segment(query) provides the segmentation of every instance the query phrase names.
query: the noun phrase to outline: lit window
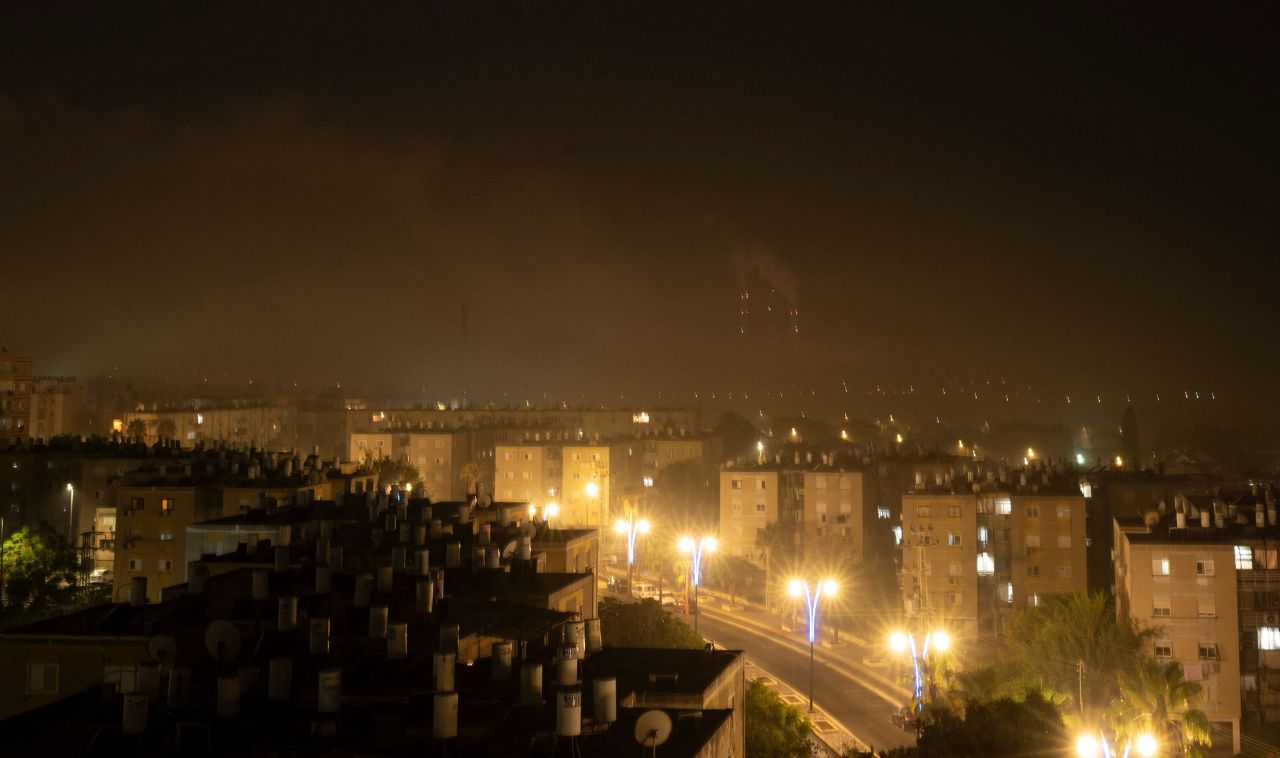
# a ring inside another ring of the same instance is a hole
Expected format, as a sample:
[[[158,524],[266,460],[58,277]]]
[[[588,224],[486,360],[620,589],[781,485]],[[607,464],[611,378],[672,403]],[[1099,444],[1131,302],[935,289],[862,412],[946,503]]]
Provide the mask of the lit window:
[[[1238,570],[1253,570],[1253,560],[1252,549],[1248,546],[1235,546],[1234,550],[1235,558],[1235,568]]]
[[[1083,497],[1088,498],[1092,498],[1092,489],[1091,484],[1087,483],[1081,483],[1079,487]]]
[[[1005,585],[1005,603],[1012,603],[1013,601],[1014,593],[1013,586],[1011,582],[1007,582]]]
[[[994,511],[997,515],[1007,515],[1011,514],[1011,498],[1006,496],[1005,496],[995,498]]]
[[[877,518],[882,519],[889,519],[891,515],[889,508],[885,507],[877,507]]]
[[[957,534],[949,533],[947,539],[947,544],[950,546],[961,546],[961,535]]]
[[[738,490],[742,490],[742,480],[738,479],[732,479],[731,482],[731,489]]]
[[[643,476],[643,486],[647,488],[654,486],[654,481],[653,477],[649,476]]]
[[[1280,627],[1264,627],[1258,627],[1258,648],[1261,650],[1275,650],[1280,649]]]
[[[165,532],[161,531],[159,535],[160,541],[174,541],[174,536],[172,532]]]
[[[958,505],[952,505],[948,507],[948,516],[952,518],[957,518],[961,516],[961,507]]]
[[[1170,573],[1169,558],[1158,558],[1152,560],[1152,576],[1168,576]]]
[[[1040,547],[1040,535],[1027,535],[1025,538],[1025,546],[1031,548],[1036,548]]]
[[[173,498],[162,498],[160,502],[160,515],[165,516],[172,515],[174,504]]]
[[[1196,562],[1196,573],[1200,575],[1210,576],[1215,574],[1214,565],[1214,561],[1210,560],[1201,560]]]
[[[984,526],[980,526],[978,529],[978,537],[979,541],[984,542],[988,541],[988,529]]]
[[[1071,516],[1071,507],[1068,505],[1061,505],[1057,507],[1057,517],[1060,519],[1069,519]]]
[[[1028,599],[1028,604],[1033,607],[1039,606],[1039,597],[1038,593],[1032,593]]]
[[[894,536],[894,544],[896,545],[901,544],[902,540],[902,526],[896,526],[892,528]]]
[[[994,574],[994,559],[992,555],[988,553],[981,553],[977,555],[977,573],[980,575],[990,575]]]

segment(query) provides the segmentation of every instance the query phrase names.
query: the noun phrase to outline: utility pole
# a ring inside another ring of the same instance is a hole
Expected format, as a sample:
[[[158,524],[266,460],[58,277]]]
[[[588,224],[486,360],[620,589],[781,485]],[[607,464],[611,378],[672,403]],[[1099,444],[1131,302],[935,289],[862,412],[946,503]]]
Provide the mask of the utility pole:
[[[1081,715],[1083,716],[1084,710],[1083,694],[1084,690],[1084,682],[1085,664],[1083,659],[1078,659],[1077,663],[1078,685],[1078,704]]]

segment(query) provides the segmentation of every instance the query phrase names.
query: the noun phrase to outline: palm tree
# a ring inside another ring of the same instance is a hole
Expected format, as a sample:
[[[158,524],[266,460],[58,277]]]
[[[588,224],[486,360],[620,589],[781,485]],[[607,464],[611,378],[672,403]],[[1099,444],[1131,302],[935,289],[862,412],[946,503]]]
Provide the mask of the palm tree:
[[[1146,660],[1131,671],[1120,673],[1120,696],[1111,708],[1117,734],[1122,738],[1132,738],[1143,732],[1151,732],[1162,745],[1180,745],[1180,751],[1189,756],[1203,756],[1200,748],[1211,746],[1209,722],[1205,714],[1196,708],[1205,696],[1201,685],[1185,680],[1183,666],[1175,661],[1164,663],[1154,660]]]
[[[141,441],[145,439],[147,432],[147,427],[145,421],[140,418],[134,418],[129,421],[126,427],[126,436],[131,439]]]
[[[755,545],[764,562],[764,601],[766,613],[770,608],[770,598],[772,587],[770,583],[772,564],[774,558],[789,551],[791,534],[788,529],[778,522],[770,522],[757,531]]]
[[[482,470],[479,464],[474,462],[470,462],[463,465],[460,470],[459,478],[465,483],[465,495],[478,494],[473,492],[473,489],[480,479],[482,475]]]

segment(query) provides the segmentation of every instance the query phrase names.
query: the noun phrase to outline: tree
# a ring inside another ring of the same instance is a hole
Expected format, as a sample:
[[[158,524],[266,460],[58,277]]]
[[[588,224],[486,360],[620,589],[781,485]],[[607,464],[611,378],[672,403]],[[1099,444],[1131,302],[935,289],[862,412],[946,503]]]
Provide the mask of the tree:
[[[790,529],[777,522],[768,522],[762,529],[757,530],[755,545],[760,552],[764,567],[764,602],[767,611],[770,606],[771,581],[773,572],[777,567],[776,561],[782,558],[790,557],[793,551],[792,534]]]
[[[465,492],[468,494],[475,494],[475,488],[483,474],[482,469],[478,463],[473,462],[469,462],[461,466],[459,478],[465,484]]]
[[[145,421],[140,418],[135,418],[130,420],[126,426],[125,433],[128,438],[139,441],[145,440],[147,433],[147,427]]]
[[[177,429],[174,420],[170,418],[161,418],[157,424],[157,434],[160,439],[167,440],[175,439],[177,435]]]
[[[628,603],[606,597],[601,600],[599,609],[603,645],[609,647],[667,648],[700,649],[706,644],[700,635],[677,618],[665,612],[657,601],[649,599]]]
[[[1196,708],[1205,696],[1200,685],[1185,680],[1182,665],[1175,661],[1165,663],[1148,659],[1132,670],[1121,672],[1119,683],[1120,696],[1113,706],[1112,714],[1117,735],[1123,738],[1132,738],[1143,732],[1151,732],[1161,745],[1180,745],[1184,754],[1194,756],[1201,755],[1200,746],[1211,746],[1209,722],[1205,714]]]
[[[23,527],[4,540],[2,573],[4,605],[0,609],[0,625],[8,626],[35,621],[63,610],[74,602],[76,594],[76,575],[78,571],[78,562],[75,549],[46,521]]]
[[[938,712],[925,727],[918,742],[918,756],[931,758],[967,758],[971,756],[1002,756],[1063,755],[1069,743],[1061,715],[1056,706],[1032,689],[1022,701],[1006,698],[986,702],[970,701],[965,704],[963,718],[951,711]]]
[[[713,430],[714,434],[723,440],[725,455],[730,459],[742,456],[751,456],[755,454],[755,444],[759,437],[759,432],[755,426],[738,414],[726,410],[721,416]]]
[[[755,758],[807,758],[811,753],[808,737],[810,730],[810,721],[799,709],[786,703],[759,679],[755,679],[747,686],[745,707],[746,733],[746,754]]]
[[[378,476],[378,485],[380,489],[388,485],[397,484],[410,484],[420,490],[422,485],[420,475],[416,467],[403,460],[399,460],[388,457],[384,457],[370,463],[373,471]]]
[[[653,494],[664,523],[686,523],[692,520],[705,524],[718,522],[718,504],[708,473],[701,463],[693,461],[683,461],[666,466],[659,472],[654,483]]]
[[[745,559],[736,556],[724,555],[717,555],[714,561],[709,561],[703,571],[707,578],[705,583],[727,591],[730,595],[731,604],[736,602],[737,596],[744,593],[747,587],[755,583],[755,579],[760,574],[760,569]]]
[[[1034,688],[1048,695],[1057,695],[1072,701],[1075,710],[1102,712],[1118,696],[1117,673],[1131,670],[1143,657],[1154,630],[1139,630],[1131,620],[1121,621],[1102,594],[1065,593],[1043,596],[1039,605],[1019,611],[1011,619],[1006,632],[1006,663],[1011,684],[1019,690]]]

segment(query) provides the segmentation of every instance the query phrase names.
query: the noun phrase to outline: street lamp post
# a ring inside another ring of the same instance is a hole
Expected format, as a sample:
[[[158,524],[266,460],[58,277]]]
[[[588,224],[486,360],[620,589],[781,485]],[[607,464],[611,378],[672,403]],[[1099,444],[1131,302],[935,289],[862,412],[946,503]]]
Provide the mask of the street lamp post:
[[[75,486],[71,483],[67,483],[65,487],[69,494],[68,535],[68,541],[74,548],[74,521],[73,519]]]
[[[633,588],[634,580],[635,546],[637,534],[647,534],[650,529],[650,523],[644,519],[637,520],[634,512],[630,512],[626,519],[619,519],[615,524],[615,531],[619,534],[625,535],[627,539],[628,553],[628,597],[635,597]]]
[[[949,634],[941,629],[926,633],[922,644],[918,647],[914,633],[896,632],[890,636],[890,648],[897,653],[910,652],[913,671],[913,693],[916,700],[918,709],[922,709],[924,702],[924,674],[928,673],[931,689],[934,685],[933,670],[928,657],[931,649],[940,653],[948,650],[951,642]],[[930,692],[931,700],[934,693]]]
[[[704,550],[714,552],[717,547],[717,539],[713,536],[701,536],[697,538],[685,537],[680,539],[679,544],[680,550],[691,555],[691,582],[694,590],[693,601],[693,612],[695,633],[698,629],[698,622],[700,611],[700,607],[698,590],[700,586],[702,557]]]
[[[809,699],[809,712],[814,713],[813,697],[814,679],[814,648],[817,630],[817,614],[820,596],[825,595],[832,598],[836,593],[838,587],[833,579],[829,578],[816,582],[811,589],[807,581],[796,579],[791,580],[788,586],[788,591],[791,597],[804,597],[807,611],[807,629],[810,654]]]

